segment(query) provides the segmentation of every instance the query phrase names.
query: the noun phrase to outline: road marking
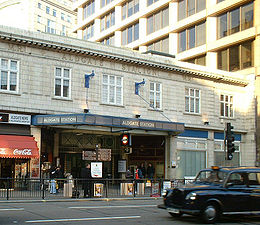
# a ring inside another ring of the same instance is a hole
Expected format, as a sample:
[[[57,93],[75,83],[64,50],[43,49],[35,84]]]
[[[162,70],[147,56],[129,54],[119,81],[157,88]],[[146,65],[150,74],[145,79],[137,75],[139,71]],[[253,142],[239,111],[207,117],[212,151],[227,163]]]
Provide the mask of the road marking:
[[[69,207],[67,208],[78,209],[96,209],[111,208],[138,208],[143,207],[141,208],[146,207],[157,207],[157,205],[126,205],[124,206],[81,206]]]
[[[36,220],[24,221],[27,223],[39,223],[56,222],[61,222],[82,221],[100,220],[108,220],[125,219],[132,219],[141,218],[141,216],[128,216],[124,217],[107,217],[91,218],[82,218],[66,219],[60,219],[40,220]]]
[[[0,211],[20,211],[25,209],[23,208],[7,208],[3,209],[0,209]]]

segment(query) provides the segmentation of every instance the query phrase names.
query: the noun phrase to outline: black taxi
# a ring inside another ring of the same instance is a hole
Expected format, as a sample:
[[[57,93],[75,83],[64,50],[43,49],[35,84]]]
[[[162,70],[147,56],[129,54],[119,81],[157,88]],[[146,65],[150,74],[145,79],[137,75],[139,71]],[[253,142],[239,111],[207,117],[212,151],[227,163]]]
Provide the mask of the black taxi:
[[[213,223],[220,218],[222,214],[237,214],[260,213],[260,168],[256,167],[220,167],[214,166],[210,168],[201,170],[198,174],[193,182],[182,187],[178,187],[167,190],[164,196],[164,204],[157,206],[160,208],[165,209],[174,217],[179,217],[183,214],[189,214],[199,216],[206,223]]]

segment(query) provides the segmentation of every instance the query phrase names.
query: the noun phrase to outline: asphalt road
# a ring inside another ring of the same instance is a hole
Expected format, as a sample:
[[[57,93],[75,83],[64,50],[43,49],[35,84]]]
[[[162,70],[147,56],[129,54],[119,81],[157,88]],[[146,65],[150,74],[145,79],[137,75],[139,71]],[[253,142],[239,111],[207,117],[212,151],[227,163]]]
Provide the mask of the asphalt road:
[[[98,201],[94,200],[84,201],[58,202],[44,202],[22,203],[10,203],[0,202],[0,225],[9,225],[13,224],[26,225],[49,225],[53,224],[66,225],[102,225],[164,225],[201,224],[199,220],[194,217],[186,215],[178,219],[173,218],[165,211],[157,208],[157,205],[161,203],[162,199],[138,200],[134,200]],[[260,224],[260,216],[236,216],[225,217],[219,222],[216,224],[226,225],[241,224],[245,225],[254,224]]]

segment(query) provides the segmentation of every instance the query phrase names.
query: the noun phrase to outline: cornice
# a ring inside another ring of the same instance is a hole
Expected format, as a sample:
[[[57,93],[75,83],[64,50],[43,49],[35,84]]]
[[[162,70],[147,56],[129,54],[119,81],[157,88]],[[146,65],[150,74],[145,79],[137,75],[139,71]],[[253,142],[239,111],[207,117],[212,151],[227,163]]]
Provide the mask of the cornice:
[[[86,42],[89,46],[93,45],[93,48],[89,48],[83,47],[77,45],[62,43],[62,40],[58,41],[52,41],[35,37],[37,33],[30,33],[35,34],[32,36],[28,36],[5,32],[0,30],[0,40],[6,42],[15,44],[19,44],[36,48],[44,49],[66,53],[77,55],[82,55],[87,56],[120,62],[158,69],[166,71],[179,73],[184,74],[188,76],[204,79],[211,80],[220,83],[225,83],[234,85],[239,86],[246,86],[250,83],[248,81],[231,77],[221,74],[191,69],[173,64],[175,62],[167,63],[160,58],[156,61],[150,56],[140,54],[129,50],[130,51],[124,50],[130,55],[126,55],[121,51],[116,52],[117,48],[106,46],[103,47],[107,50],[103,50],[105,51],[94,49],[95,45],[99,45],[101,44],[84,41],[85,44]],[[63,38],[65,37],[61,37],[53,35],[53,39]],[[70,43],[74,40],[72,38],[68,38],[68,43]],[[40,34],[43,36],[47,35],[49,39],[51,37],[46,34]],[[82,41],[74,39],[76,41]]]

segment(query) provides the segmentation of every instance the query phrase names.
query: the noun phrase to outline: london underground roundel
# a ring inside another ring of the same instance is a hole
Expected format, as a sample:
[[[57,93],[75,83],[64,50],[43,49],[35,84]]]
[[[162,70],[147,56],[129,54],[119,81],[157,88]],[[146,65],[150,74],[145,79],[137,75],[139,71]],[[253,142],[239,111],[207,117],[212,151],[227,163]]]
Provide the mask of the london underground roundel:
[[[123,146],[127,146],[129,143],[129,134],[123,134],[121,139],[121,143]]]

